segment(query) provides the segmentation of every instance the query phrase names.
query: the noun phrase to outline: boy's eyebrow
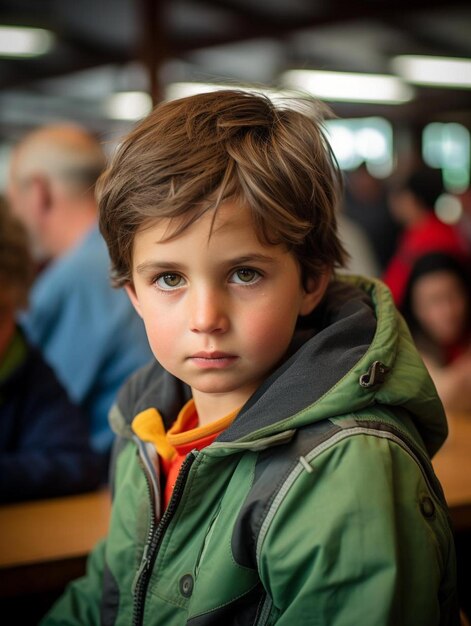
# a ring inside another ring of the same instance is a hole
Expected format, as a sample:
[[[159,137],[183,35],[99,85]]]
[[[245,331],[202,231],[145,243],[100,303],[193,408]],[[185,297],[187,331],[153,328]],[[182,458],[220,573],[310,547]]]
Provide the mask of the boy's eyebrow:
[[[152,271],[160,270],[171,271],[177,271],[182,269],[182,265],[176,262],[161,260],[153,260],[151,261],[146,261],[136,266],[136,272],[140,274]],[[259,253],[252,253],[232,258],[226,260],[224,264],[231,265],[242,265],[257,262],[264,263],[273,262],[273,257]]]
[[[241,265],[253,262],[273,262],[273,257],[268,255],[264,255],[260,253],[250,253],[252,254],[243,255],[233,258],[227,260],[227,264],[236,265]]]
[[[140,274],[140,273],[144,273],[161,269],[169,270],[169,271],[181,269],[181,264],[173,262],[168,261],[146,261],[136,266],[136,272]]]

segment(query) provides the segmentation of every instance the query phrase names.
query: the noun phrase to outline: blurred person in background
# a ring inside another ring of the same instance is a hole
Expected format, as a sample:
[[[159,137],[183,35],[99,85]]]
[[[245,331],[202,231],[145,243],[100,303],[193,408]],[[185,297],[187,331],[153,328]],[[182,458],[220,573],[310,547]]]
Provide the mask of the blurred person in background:
[[[415,262],[406,286],[402,312],[409,326],[415,342],[433,379],[445,408],[454,411],[471,411],[471,281],[468,269],[455,257],[449,254],[437,252],[424,255]]]
[[[27,234],[21,224],[8,211],[6,204],[0,197],[0,502],[60,496],[87,491],[97,487],[100,481],[100,459],[91,449],[86,421],[79,408],[72,403],[50,367],[45,362],[38,351],[29,344],[15,322],[16,312],[25,304],[34,273]]]
[[[32,288],[29,307],[21,321],[26,336],[41,350],[74,402],[80,405],[90,421],[91,444],[103,457],[103,471],[106,472],[113,435],[108,423],[108,412],[118,389],[127,377],[152,358],[141,319],[137,316],[124,291],[112,289],[109,279],[109,255],[97,226],[97,209],[94,193],[95,182],[105,165],[105,156],[98,141],[87,130],[71,125],[55,125],[36,129],[23,138],[13,151],[9,175],[8,192],[12,208],[28,229],[35,253],[42,260],[47,259],[47,265],[39,274]]]
[[[456,255],[464,260],[467,256],[467,250],[462,238],[454,227],[441,221],[436,215],[434,210],[436,201],[444,191],[441,171],[424,166],[420,166],[414,170],[391,196],[391,210],[394,217],[404,228],[395,253],[388,265],[382,277],[390,289],[397,307],[401,308],[411,268],[419,257],[430,252],[441,251]]]
[[[374,254],[380,272],[384,269],[395,251],[399,231],[399,227],[391,216],[388,200],[388,191],[385,181],[371,175],[364,163],[356,169],[349,172],[346,177],[343,210],[344,215],[357,225],[367,237]]]
[[[469,186],[459,193],[456,194],[461,206],[461,215],[457,225],[458,231],[463,239],[463,242],[467,249],[469,255],[471,255],[471,186]]]
[[[339,206],[337,213],[337,224],[339,237],[348,255],[348,259],[341,273],[355,274],[372,277],[378,277],[380,274],[380,265],[374,248],[366,232],[363,227],[348,216],[345,212],[345,197],[343,201]]]

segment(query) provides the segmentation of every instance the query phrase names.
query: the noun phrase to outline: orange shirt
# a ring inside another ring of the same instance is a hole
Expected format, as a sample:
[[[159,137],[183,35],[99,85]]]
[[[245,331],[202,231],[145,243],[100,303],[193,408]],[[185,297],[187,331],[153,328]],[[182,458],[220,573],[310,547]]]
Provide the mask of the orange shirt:
[[[187,454],[194,449],[201,450],[212,443],[217,437],[222,432],[231,424],[237,415],[239,409],[216,421],[203,426],[198,426],[198,416],[193,398],[185,404],[171,428],[166,433],[162,418],[156,409],[147,409],[136,416],[132,423],[132,429],[140,439],[153,443],[160,457],[162,472],[165,479],[164,496],[164,507],[169,503],[180,468]]]

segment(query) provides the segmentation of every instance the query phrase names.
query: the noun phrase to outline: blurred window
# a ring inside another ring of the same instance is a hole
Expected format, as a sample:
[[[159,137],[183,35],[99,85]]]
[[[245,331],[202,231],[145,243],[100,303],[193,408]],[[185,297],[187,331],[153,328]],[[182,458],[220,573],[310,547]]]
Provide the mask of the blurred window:
[[[446,189],[451,192],[463,192],[470,184],[470,134],[466,127],[457,123],[435,123],[429,124],[424,128],[422,138],[422,151],[424,160],[430,167],[443,169],[443,179]]]
[[[345,170],[353,170],[364,162],[371,175],[377,178],[385,178],[391,174],[393,167],[393,137],[392,126],[386,119],[379,117],[370,117],[357,119],[330,120],[326,122],[327,133],[333,150],[341,168]]]

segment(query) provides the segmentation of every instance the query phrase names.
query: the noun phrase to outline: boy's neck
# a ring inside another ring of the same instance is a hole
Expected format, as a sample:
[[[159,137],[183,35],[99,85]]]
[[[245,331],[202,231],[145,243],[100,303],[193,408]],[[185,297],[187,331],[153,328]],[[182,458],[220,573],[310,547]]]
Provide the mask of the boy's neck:
[[[247,397],[240,397],[236,394],[205,394],[193,389],[193,397],[198,417],[199,425],[202,426],[212,423],[225,417],[242,406],[246,401]]]

